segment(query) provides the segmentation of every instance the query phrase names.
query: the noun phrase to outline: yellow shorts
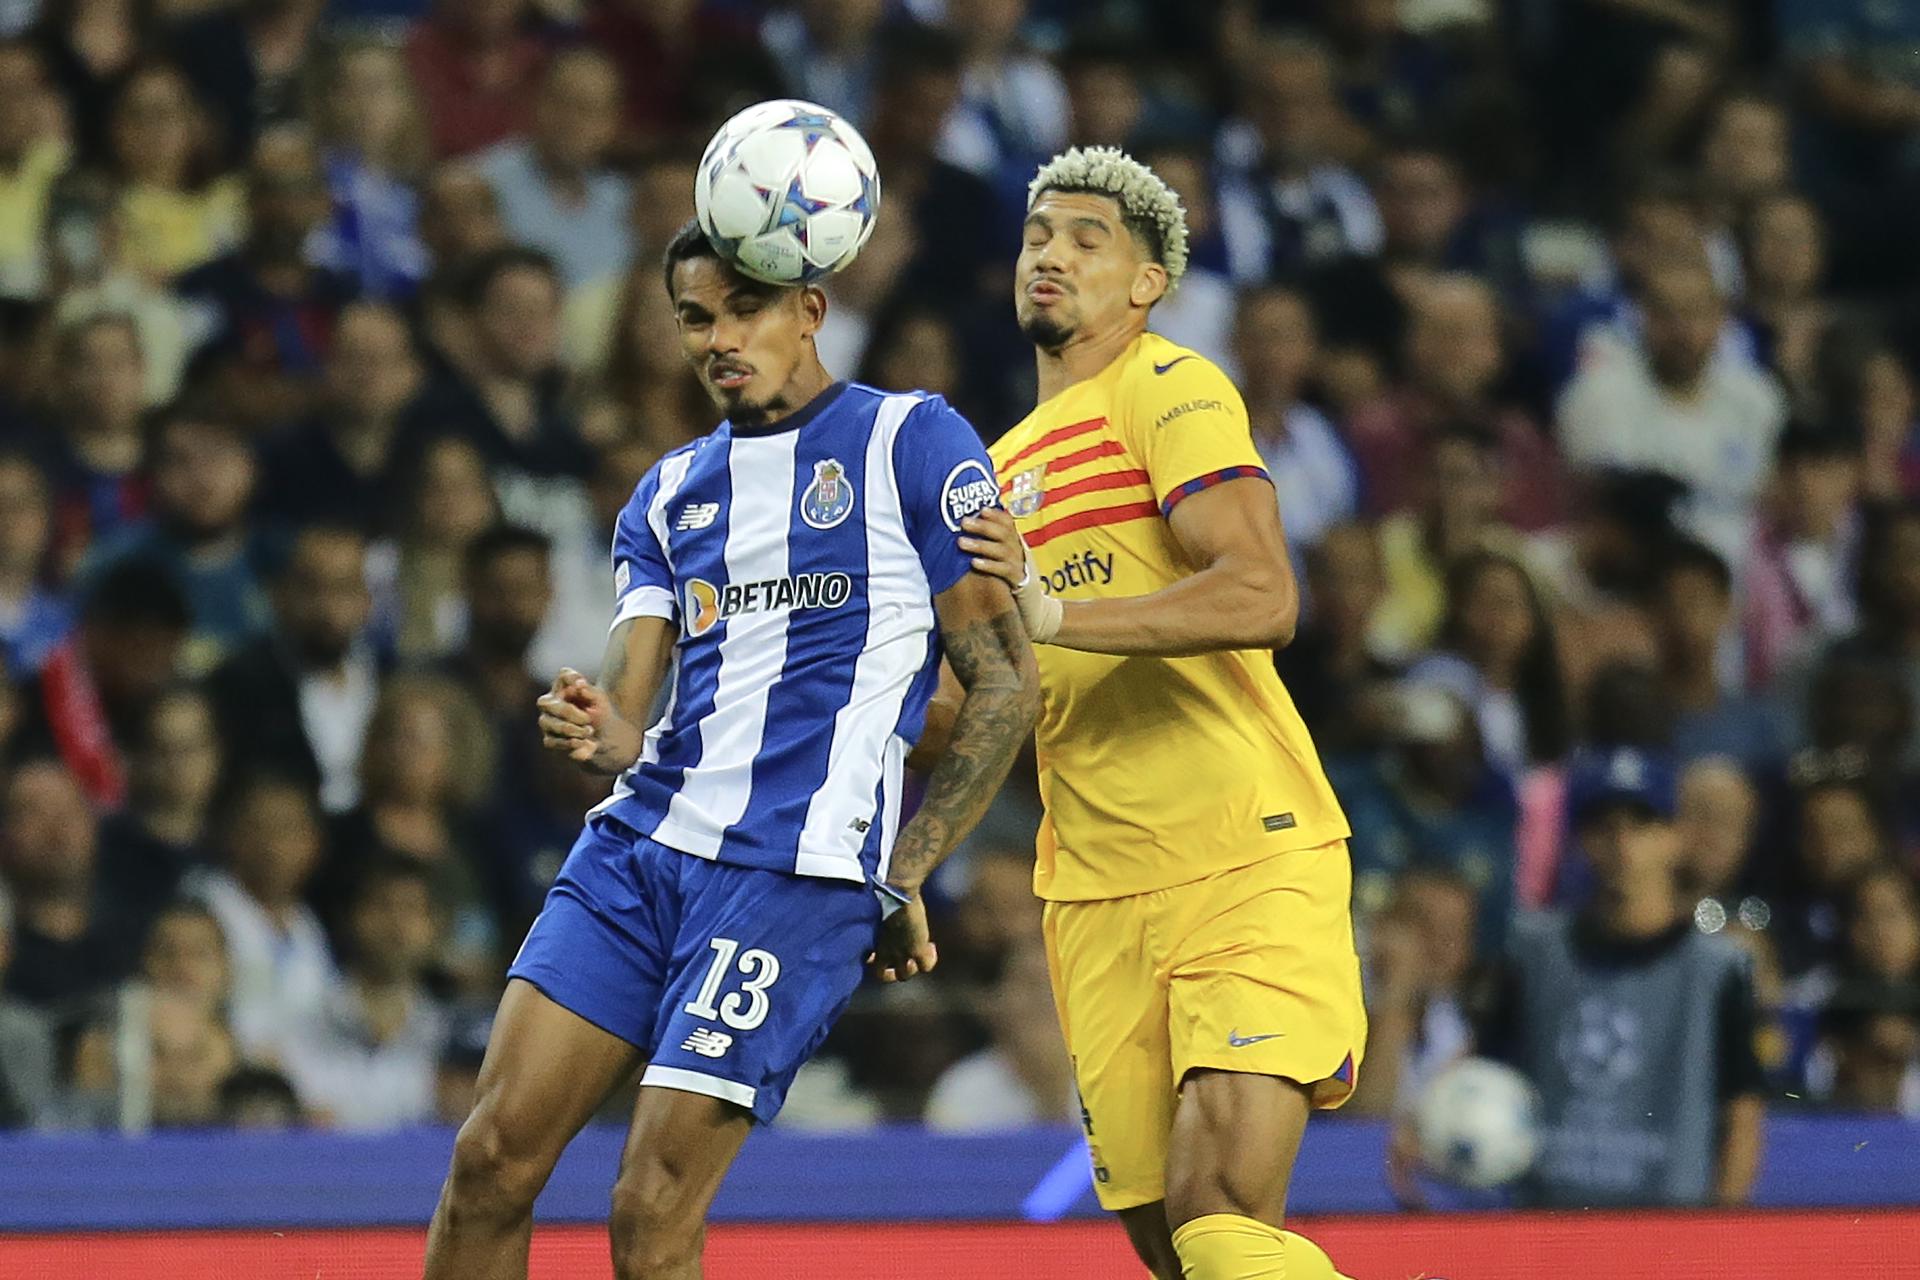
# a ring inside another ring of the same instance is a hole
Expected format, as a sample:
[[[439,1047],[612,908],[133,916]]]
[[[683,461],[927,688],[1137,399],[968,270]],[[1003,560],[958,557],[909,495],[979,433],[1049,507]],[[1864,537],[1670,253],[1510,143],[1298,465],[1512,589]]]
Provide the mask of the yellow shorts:
[[[1351,868],[1345,842],[1290,852],[1164,890],[1109,900],[1047,903],[1043,930],[1056,1005],[1074,1063],[1100,1203],[1111,1211],[1163,1199],[1167,1148],[1179,1085],[1191,1069],[1207,1068],[1283,1077],[1308,1087],[1315,1107],[1337,1107],[1351,1094],[1364,1049],[1366,1023],[1350,916]]]

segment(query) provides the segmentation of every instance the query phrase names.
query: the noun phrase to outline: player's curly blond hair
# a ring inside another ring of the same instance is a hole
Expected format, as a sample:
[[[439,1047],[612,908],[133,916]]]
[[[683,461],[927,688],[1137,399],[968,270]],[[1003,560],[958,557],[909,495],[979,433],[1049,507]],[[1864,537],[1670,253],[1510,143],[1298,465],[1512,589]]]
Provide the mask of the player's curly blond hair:
[[[1115,199],[1130,230],[1141,238],[1151,257],[1167,270],[1169,294],[1178,285],[1187,267],[1189,252],[1186,213],[1176,193],[1151,169],[1116,146],[1072,147],[1044,164],[1029,185],[1028,210],[1048,191],[1097,194]]]

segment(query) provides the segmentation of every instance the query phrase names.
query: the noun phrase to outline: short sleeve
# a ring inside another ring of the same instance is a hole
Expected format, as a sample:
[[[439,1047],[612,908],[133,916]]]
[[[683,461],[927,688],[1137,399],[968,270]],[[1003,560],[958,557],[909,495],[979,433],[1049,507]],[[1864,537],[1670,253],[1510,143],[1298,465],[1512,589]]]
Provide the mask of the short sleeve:
[[[1175,351],[1167,360],[1140,369],[1126,403],[1123,431],[1136,456],[1144,459],[1154,495],[1163,515],[1168,515],[1184,499],[1220,483],[1245,477],[1270,478],[1252,442],[1247,413],[1239,393],[1219,367],[1199,355]]]
[[[940,397],[931,396],[907,414],[893,445],[893,462],[907,534],[917,552],[933,594],[938,595],[953,586],[971,569],[970,559],[958,546],[962,520],[999,503],[997,476],[979,436],[971,424]]]
[[[1718,1099],[1723,1102],[1739,1097],[1762,1093],[1766,1090],[1766,1076],[1757,1051],[1760,1028],[1757,1006],[1746,959],[1743,955],[1738,964],[1732,966],[1723,986],[1718,1004]]]
[[[616,521],[612,552],[612,567],[616,604],[613,626],[636,617],[675,618],[676,597],[661,530],[653,520],[661,489],[661,468],[657,464],[641,481]]]

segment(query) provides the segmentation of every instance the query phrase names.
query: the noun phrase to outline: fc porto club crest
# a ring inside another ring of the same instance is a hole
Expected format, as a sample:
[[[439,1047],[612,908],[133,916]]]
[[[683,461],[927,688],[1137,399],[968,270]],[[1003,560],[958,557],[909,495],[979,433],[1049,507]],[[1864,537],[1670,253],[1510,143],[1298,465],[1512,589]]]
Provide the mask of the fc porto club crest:
[[[800,513],[804,522],[811,528],[823,530],[835,527],[844,521],[852,511],[855,500],[854,490],[843,465],[836,459],[829,458],[814,463],[814,478],[800,497]]]
[[[1027,518],[1037,513],[1043,505],[1045,496],[1042,484],[1047,466],[1043,463],[1015,474],[1011,479],[1004,495],[1004,504],[1008,512],[1016,518]]]

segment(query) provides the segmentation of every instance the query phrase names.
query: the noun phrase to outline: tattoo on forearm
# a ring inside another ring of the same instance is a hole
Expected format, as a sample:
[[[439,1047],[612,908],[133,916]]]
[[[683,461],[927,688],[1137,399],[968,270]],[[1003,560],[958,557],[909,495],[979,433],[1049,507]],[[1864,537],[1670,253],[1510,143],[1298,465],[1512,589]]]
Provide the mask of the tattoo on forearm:
[[[889,879],[917,886],[982,816],[1030,731],[1039,709],[1039,684],[1024,672],[1028,644],[1016,613],[1009,611],[944,635],[946,657],[967,692],[955,719],[948,751],[933,768],[921,806],[900,832],[892,854]]]

